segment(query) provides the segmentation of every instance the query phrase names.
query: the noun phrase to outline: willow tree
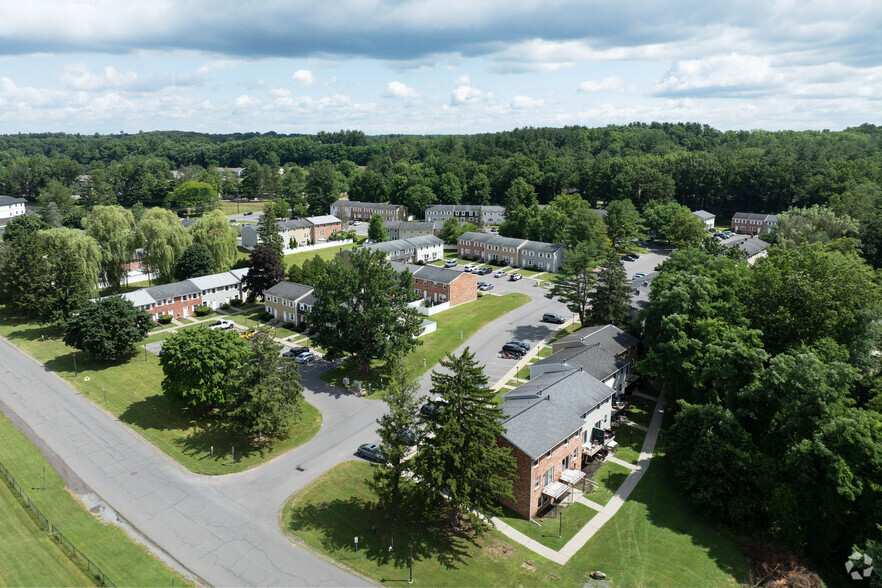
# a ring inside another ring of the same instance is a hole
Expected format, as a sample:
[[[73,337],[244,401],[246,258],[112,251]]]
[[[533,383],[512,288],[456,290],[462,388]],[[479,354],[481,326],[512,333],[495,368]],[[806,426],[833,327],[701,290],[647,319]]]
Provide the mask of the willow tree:
[[[126,271],[126,265],[133,257],[137,241],[137,237],[134,231],[135,222],[132,213],[119,207],[111,206],[95,206],[85,222],[86,234],[96,240],[100,251],[100,277],[105,284],[119,291]]]
[[[152,273],[156,274],[161,281],[168,282],[173,280],[176,261],[183,252],[192,242],[190,235],[183,226],[175,213],[166,209],[152,208],[145,212],[137,227],[137,234],[144,247],[144,261]]]
[[[214,262],[213,272],[217,273],[229,270],[235,262],[237,257],[237,231],[229,222],[224,214],[219,210],[212,210],[201,217],[189,230],[194,243],[205,245],[211,252]]]

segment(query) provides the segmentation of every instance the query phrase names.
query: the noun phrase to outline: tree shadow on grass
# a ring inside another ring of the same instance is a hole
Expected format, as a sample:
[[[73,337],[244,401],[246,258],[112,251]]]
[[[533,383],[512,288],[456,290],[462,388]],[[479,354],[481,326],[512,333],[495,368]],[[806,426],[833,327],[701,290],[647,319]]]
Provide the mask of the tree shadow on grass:
[[[444,520],[401,520],[393,525],[386,517],[386,511],[378,506],[376,502],[354,497],[344,499],[334,499],[328,502],[294,505],[284,526],[294,534],[319,531],[321,549],[343,562],[352,565],[356,560],[354,537],[359,536],[358,557],[373,561],[379,569],[380,583],[407,581],[410,549],[409,542],[413,541],[414,566],[425,560],[434,560],[446,569],[453,570],[468,564],[469,547],[477,544],[477,533],[472,529],[454,532],[445,527]],[[389,577],[389,566],[404,573],[401,578]]]
[[[182,453],[199,461],[212,460],[221,463],[232,464],[234,456],[236,462],[249,459],[256,455],[261,459],[273,451],[273,444],[269,439],[258,441],[240,436],[233,430],[229,424],[218,418],[204,418],[193,423],[195,428],[190,430],[189,434],[175,439],[175,444],[181,449]]]

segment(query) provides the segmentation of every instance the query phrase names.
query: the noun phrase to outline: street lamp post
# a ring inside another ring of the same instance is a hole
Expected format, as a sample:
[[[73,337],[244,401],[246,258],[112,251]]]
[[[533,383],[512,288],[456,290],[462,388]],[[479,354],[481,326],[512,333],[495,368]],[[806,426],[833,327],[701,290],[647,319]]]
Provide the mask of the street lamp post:
[[[559,536],[557,537],[561,538],[562,532],[562,526],[563,514],[564,512],[562,506],[559,515]]]
[[[73,353],[73,361],[75,372],[75,376],[79,375],[78,374],[76,359],[76,353]]]
[[[412,539],[409,543],[410,552],[409,561],[410,573],[409,584],[413,584],[413,543]]]

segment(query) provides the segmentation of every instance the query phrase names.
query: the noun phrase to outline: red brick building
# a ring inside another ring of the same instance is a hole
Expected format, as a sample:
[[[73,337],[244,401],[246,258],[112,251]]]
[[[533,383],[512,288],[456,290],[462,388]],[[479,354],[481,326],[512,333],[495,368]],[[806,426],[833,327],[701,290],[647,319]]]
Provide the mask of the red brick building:
[[[737,233],[744,234],[752,234],[771,233],[774,229],[777,223],[777,216],[768,214],[743,213],[739,212],[734,215],[732,221],[732,230]]]
[[[311,224],[310,233],[313,244],[316,244],[328,242],[333,234],[342,231],[342,223],[340,219],[332,215],[325,215],[323,216],[309,217],[305,219]]]
[[[423,299],[430,299],[434,305],[449,302],[451,307],[477,299],[477,276],[470,273],[461,272],[429,265],[420,265],[393,263],[393,267],[400,271],[407,269],[413,274],[413,287],[416,293]]]
[[[185,281],[145,288],[123,295],[132,302],[134,306],[146,311],[155,318],[161,315],[171,315],[175,318],[183,318],[195,314],[195,307],[202,305],[202,289],[189,280]]]
[[[331,205],[330,210],[331,214],[343,219],[352,220],[369,220],[376,214],[381,215],[385,221],[404,221],[408,220],[408,210],[406,206],[395,204],[377,203],[373,203],[345,200],[338,200]]]

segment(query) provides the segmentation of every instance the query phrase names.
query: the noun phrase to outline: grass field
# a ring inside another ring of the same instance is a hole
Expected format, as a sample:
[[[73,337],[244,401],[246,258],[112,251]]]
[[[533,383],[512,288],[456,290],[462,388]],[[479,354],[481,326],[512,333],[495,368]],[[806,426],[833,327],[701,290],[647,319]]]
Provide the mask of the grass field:
[[[673,490],[666,466],[656,467],[655,460],[640,484],[616,515],[564,567],[550,562],[492,529],[482,535],[448,533],[440,521],[403,521],[392,527],[364,483],[372,467],[364,462],[346,462],[316,480],[296,494],[282,512],[282,526],[298,541],[346,566],[387,585],[398,585],[408,581],[408,541],[414,542],[414,586],[582,586],[589,578],[590,571],[600,569],[608,574],[607,582],[612,588],[636,586],[678,587],[682,586],[725,587],[747,579],[747,563],[731,542],[690,512]],[[359,555],[356,560],[353,538],[359,536]],[[555,541],[557,521],[551,521]]]
[[[630,413],[629,419],[633,422],[644,427],[648,427],[655,407],[655,401],[636,396],[633,396],[629,402],[628,409]]]
[[[250,211],[255,212],[262,212],[266,203],[264,202],[238,202],[240,203],[225,201],[222,202],[219,208],[225,215],[229,216],[236,215]]]
[[[359,235],[354,243],[298,253],[291,253],[284,256],[283,260],[286,270],[293,265],[301,265],[307,259],[311,259],[317,255],[325,261],[330,261],[336,257],[337,253],[341,250],[347,250],[358,246],[367,238]]]
[[[488,323],[523,305],[529,301],[529,297],[518,292],[501,296],[486,296],[434,315],[429,319],[438,323],[436,331],[420,338],[422,342],[406,359],[407,366],[414,376],[418,376],[433,368],[447,353],[455,349]],[[322,375],[321,379],[338,386],[342,386],[344,377],[359,379],[366,384],[370,381],[373,390],[381,390],[382,384],[388,380],[384,362],[375,362],[368,377],[362,377],[357,367],[344,364]],[[373,396],[381,396],[383,392],[375,392]]]
[[[606,505],[624,481],[626,477],[630,474],[631,470],[621,465],[606,460],[601,466],[593,475],[590,479],[594,481],[598,486],[589,493],[585,494],[586,498],[602,506]]]
[[[99,521],[65,489],[64,482],[47,463],[38,450],[0,413],[0,460],[25,489],[31,500],[50,521],[118,586],[165,586],[186,584],[184,578],[151,555],[144,547],[132,541],[122,529]],[[0,480],[0,586],[86,586],[92,583],[35,524],[16,500],[7,486]],[[46,487],[42,488],[43,467],[46,471]]]
[[[70,383],[76,390],[85,395],[87,391],[86,376],[90,378],[87,397],[121,420],[174,459],[193,472],[212,475],[239,472],[264,462],[311,439],[321,427],[321,415],[316,408],[304,402],[301,422],[293,426],[290,437],[270,445],[253,443],[234,434],[223,420],[213,416],[200,414],[171,402],[161,391],[162,372],[158,357],[151,353],[140,353],[126,361],[107,363],[93,361],[87,353],[76,352],[77,373],[74,372],[73,349],[63,344],[59,330],[50,327],[28,324],[4,317],[0,321],[0,334]],[[148,341],[167,337],[167,332],[149,336]],[[106,403],[101,389],[106,387]],[[236,462],[231,461],[234,446]]]
[[[540,524],[525,519],[520,515],[509,509],[505,509],[506,515],[499,517],[501,521],[540,543],[554,550],[558,551],[599,512],[580,503],[573,503],[564,508],[562,521],[556,517],[541,517],[536,521]]]
[[[632,464],[637,464],[640,452],[646,436],[646,432],[629,426],[621,426],[617,431],[615,437],[616,441],[619,445],[616,455],[617,458]]]

